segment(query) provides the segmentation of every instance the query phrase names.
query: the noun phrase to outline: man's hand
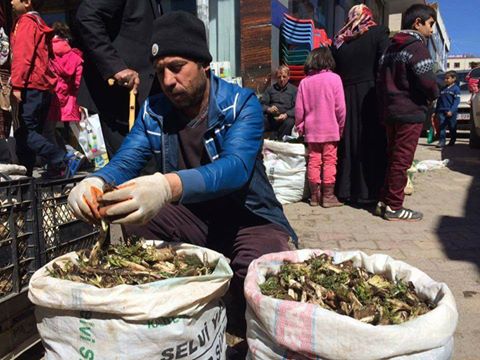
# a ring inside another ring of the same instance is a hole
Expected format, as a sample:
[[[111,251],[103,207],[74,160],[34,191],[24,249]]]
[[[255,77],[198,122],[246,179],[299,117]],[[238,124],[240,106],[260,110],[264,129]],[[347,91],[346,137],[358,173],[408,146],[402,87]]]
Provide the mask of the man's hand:
[[[12,93],[17,103],[21,103],[22,101],[22,97],[21,90],[15,89],[14,89]]]
[[[284,113],[282,114],[281,114],[276,117],[275,116],[275,120],[278,122],[282,122],[285,121],[288,117],[289,116],[285,113]]]
[[[152,175],[142,176],[131,180],[119,186],[114,190],[104,194],[100,197],[99,201],[101,205],[99,212],[102,217],[113,223],[128,224],[145,224],[157,214],[163,206],[172,201],[173,201],[172,190],[170,183],[166,176],[158,172]]]
[[[446,114],[447,117],[450,117],[454,114],[450,111],[448,111]]]
[[[94,223],[100,223],[100,215],[98,209],[98,203],[97,198],[104,192],[102,191],[104,183],[103,179],[96,177],[90,177],[83,180],[71,190],[68,199],[68,203],[77,218],[79,218],[87,222]]]
[[[138,85],[139,87],[140,81],[139,76],[137,72],[131,69],[125,69],[115,74],[113,77],[116,81],[118,85],[129,88],[129,89],[133,89],[135,94],[137,93]]]
[[[278,114],[278,108],[274,105],[272,106],[268,108],[267,107],[267,112],[272,115],[274,115]]]

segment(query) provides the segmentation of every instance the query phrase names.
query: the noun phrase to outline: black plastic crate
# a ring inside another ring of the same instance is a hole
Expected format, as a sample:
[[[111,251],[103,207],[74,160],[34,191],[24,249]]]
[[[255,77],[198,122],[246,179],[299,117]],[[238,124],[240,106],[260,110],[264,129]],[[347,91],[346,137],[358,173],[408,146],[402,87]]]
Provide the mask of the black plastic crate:
[[[41,266],[57,257],[69,252],[91,247],[95,243],[98,232],[97,228],[80,220],[77,220],[68,206],[67,200],[70,192],[76,184],[82,180],[84,176],[78,176],[71,179],[50,181],[48,182],[37,182],[36,186],[38,229],[38,234]]]
[[[24,179],[5,181],[0,182],[0,303],[18,294],[27,288],[30,277],[37,268],[39,264],[38,251],[38,244],[35,231],[36,227],[35,223],[36,217],[35,208],[34,187],[33,178],[26,178]]]

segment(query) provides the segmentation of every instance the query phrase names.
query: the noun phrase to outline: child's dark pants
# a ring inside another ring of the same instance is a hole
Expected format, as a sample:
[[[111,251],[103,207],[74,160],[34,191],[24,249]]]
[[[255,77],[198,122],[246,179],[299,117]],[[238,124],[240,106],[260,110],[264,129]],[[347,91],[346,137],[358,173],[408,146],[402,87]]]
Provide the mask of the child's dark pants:
[[[51,94],[47,91],[31,89],[22,90],[22,101],[19,106],[19,116],[20,126],[15,133],[16,144],[17,148],[17,154],[20,164],[24,165],[27,169],[27,175],[31,176],[33,168],[35,164],[36,155],[43,157],[51,165],[55,167],[60,167],[65,157],[65,151],[49,141],[42,134],[43,126],[46,120],[49,108],[51,98]]]
[[[451,117],[447,116],[445,112],[438,112],[437,115],[439,120],[440,126],[440,132],[439,143],[445,144],[446,140],[446,129],[448,126],[450,133],[450,142],[453,146],[455,143],[457,135],[457,114],[453,114]]]
[[[383,188],[381,192],[381,200],[393,210],[400,210],[403,206],[404,196],[404,189],[407,183],[407,171],[411,166],[413,161],[416,148],[423,127],[423,123],[394,123],[392,124],[386,124],[387,140],[387,154],[388,160],[387,171]]]

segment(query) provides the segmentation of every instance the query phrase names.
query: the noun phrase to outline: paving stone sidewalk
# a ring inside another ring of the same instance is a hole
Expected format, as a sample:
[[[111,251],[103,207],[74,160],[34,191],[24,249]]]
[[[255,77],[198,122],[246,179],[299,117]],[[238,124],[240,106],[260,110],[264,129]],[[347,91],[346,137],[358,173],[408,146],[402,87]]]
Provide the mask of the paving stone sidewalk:
[[[414,194],[406,198],[405,206],[424,212],[424,220],[416,223],[389,222],[374,216],[367,210],[344,206],[340,208],[326,209],[319,207],[311,207],[305,203],[290,204],[285,206],[286,215],[299,236],[301,248],[314,248],[347,250],[354,249],[362,250],[369,254],[383,253],[404,261],[422,270],[435,280],[447,283],[454,294],[459,312],[459,322],[455,336],[455,359],[468,360],[480,359],[477,346],[480,339],[480,151],[468,148],[468,139],[460,139],[454,147],[447,147],[442,150],[430,145],[422,138],[418,147],[415,158],[419,160],[432,159],[439,160],[449,158],[448,168],[414,174]]]

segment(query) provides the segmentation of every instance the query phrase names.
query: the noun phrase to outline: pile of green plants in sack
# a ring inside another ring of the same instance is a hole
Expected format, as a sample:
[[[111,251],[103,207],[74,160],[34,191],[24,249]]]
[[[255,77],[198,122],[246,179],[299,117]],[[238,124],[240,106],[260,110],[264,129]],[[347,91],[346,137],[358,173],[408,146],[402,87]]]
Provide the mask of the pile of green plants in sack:
[[[66,254],[55,259],[40,269],[32,276],[29,286],[29,298],[36,306],[35,313],[38,329],[46,350],[46,359],[178,359],[225,359],[226,347],[225,337],[226,321],[225,306],[221,299],[228,289],[232,272],[225,257],[214,251],[188,244],[169,244],[159,241],[141,241],[132,244],[93,248]]]
[[[264,283],[260,285],[261,294],[279,299],[297,301],[315,304],[343,315],[347,315],[363,322],[375,325],[382,325],[399,324],[429,312],[435,307],[434,303],[427,299],[420,299],[412,282],[407,283],[399,279],[392,281],[381,275],[371,273],[362,268],[354,267],[351,260],[346,261],[339,264],[333,264],[333,257],[326,254],[321,254],[313,257],[301,263],[291,263],[285,260],[277,274],[269,274]]]
[[[202,276],[211,274],[214,270],[216,264],[210,264],[207,258],[201,259],[196,255],[182,254],[177,253],[170,245],[159,249],[153,246],[145,246],[141,242],[131,245],[117,244],[100,251],[99,259],[92,259],[90,249],[77,251],[77,261],[66,261],[59,264],[55,262],[47,270],[51,276],[56,278],[89,284],[102,288],[109,288],[123,284],[132,285],[138,285],[160,280],[178,277],[193,276]]]
[[[250,264],[245,283],[245,291],[247,302],[247,339],[249,347],[248,359],[433,359],[450,359],[453,354],[453,336],[458,320],[458,315],[453,295],[446,285],[433,280],[420,270],[386,255],[378,254],[370,256],[359,251],[334,252],[318,250],[301,250],[264,255]]]

